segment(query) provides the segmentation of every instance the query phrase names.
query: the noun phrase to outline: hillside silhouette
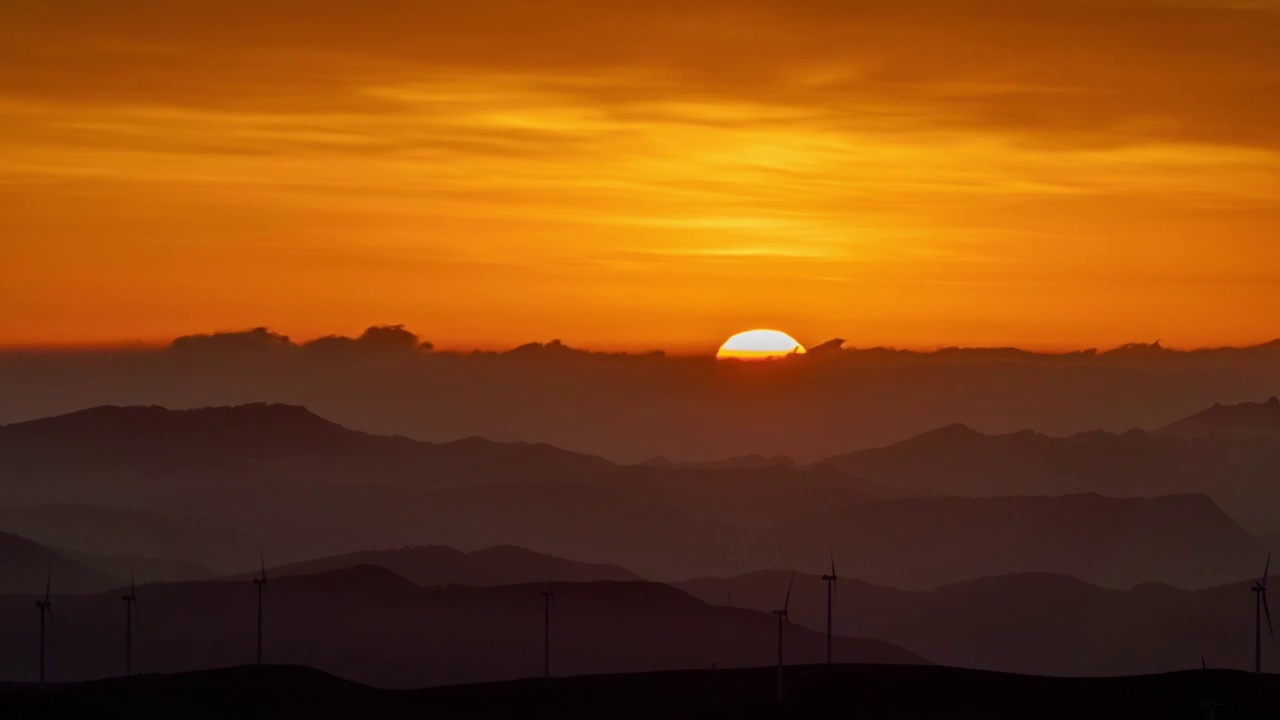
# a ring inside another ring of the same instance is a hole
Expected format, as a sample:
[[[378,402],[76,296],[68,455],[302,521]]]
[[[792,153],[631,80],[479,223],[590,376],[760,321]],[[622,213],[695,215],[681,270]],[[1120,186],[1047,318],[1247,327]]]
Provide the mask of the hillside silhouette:
[[[1280,488],[1273,480],[1280,471],[1280,439],[1260,438],[1237,440],[1219,434],[1203,437],[1184,437],[1133,430],[1121,434],[1093,431],[1060,438],[1027,431],[1001,435],[988,435],[961,425],[951,425],[887,446],[830,457],[824,463],[873,479],[889,492],[912,495],[947,496],[1053,495],[1090,492],[1113,496],[1154,496],[1184,493],[1205,493],[1255,533],[1270,533],[1280,526]]]
[[[376,483],[398,486],[429,487],[554,479],[613,468],[608,461],[538,444],[498,443],[474,437],[445,443],[430,443],[353,431],[323,419],[302,407],[256,403],[247,405],[174,411],[159,407],[102,407],[0,427],[0,455],[9,478],[0,497],[9,505],[54,502],[115,505],[156,494],[172,493],[233,477],[242,482],[289,482]]]
[[[1065,576],[1042,573],[1021,573],[975,579],[921,591],[905,591],[848,578],[839,580],[833,618],[836,633],[879,638],[927,656],[941,664],[987,670],[1061,676],[1129,675],[1179,671],[1199,666],[1201,655],[1213,668],[1253,669],[1254,620],[1248,582],[1238,582],[1191,592],[1149,582],[1125,590],[1105,589]],[[775,603],[773,590],[790,575],[783,571],[761,571],[733,578],[692,580],[675,585],[709,602],[767,610]],[[826,585],[818,575],[799,574],[796,579],[792,611],[794,622],[825,632],[826,623]],[[1263,652],[1264,670],[1280,670],[1280,644],[1266,638]]]
[[[424,588],[380,567],[363,565],[325,573],[272,579],[265,594],[265,645],[268,662],[307,665],[349,679],[385,687],[411,687],[520,678],[542,674],[543,583],[482,588]],[[555,675],[627,672],[680,668],[762,666],[774,661],[776,620],[763,612],[715,607],[668,586],[641,582],[555,583],[552,666]],[[134,663],[138,672],[172,672],[242,664],[253,659],[256,593],[247,580],[140,585]],[[94,595],[54,596],[57,618],[49,643],[49,679],[59,681],[107,677],[121,673],[121,603],[118,591]],[[29,648],[0,655],[0,676],[17,680],[33,678],[37,627],[31,595],[0,595],[0,643],[7,648]],[[843,657],[870,663],[912,663],[921,659],[885,642],[842,638],[837,643]],[[825,636],[799,627],[788,635],[789,656],[797,663],[820,661],[825,651]]]
[[[1108,587],[1126,588],[1148,580],[1194,589],[1254,575],[1266,548],[1203,495],[1176,495],[1153,498],[1109,498],[1090,493],[1053,497],[919,498],[874,501],[776,526],[765,533],[765,545],[777,554],[772,558],[758,557],[754,567],[797,567],[819,571],[825,564],[823,548],[832,547],[847,575],[871,582],[917,590],[991,575],[1035,571],[1063,574]]]
[[[1272,396],[1266,402],[1229,405],[1216,404],[1212,407],[1159,429],[1157,433],[1184,437],[1199,437],[1224,436],[1242,440],[1265,438],[1280,440],[1280,398]]]
[[[1116,720],[1144,717],[1200,719],[1206,717],[1206,704],[1218,705],[1216,718],[1270,717],[1280,711],[1280,680],[1275,676],[1217,670],[1119,678],[1066,679],[1005,674],[931,666],[808,665],[787,668],[792,680],[789,698],[780,708],[772,699],[773,668],[709,669],[525,680],[402,691],[381,690],[340,679],[310,668],[293,666],[247,666],[169,675],[155,675],[54,686],[41,694],[28,685],[0,689],[0,711],[7,716],[28,713],[45,718],[156,716],[195,718],[361,717],[398,718],[445,717],[492,718],[550,717],[565,718],[828,718],[835,712],[855,717],[939,720],[958,718],[1077,720],[1082,717]]]

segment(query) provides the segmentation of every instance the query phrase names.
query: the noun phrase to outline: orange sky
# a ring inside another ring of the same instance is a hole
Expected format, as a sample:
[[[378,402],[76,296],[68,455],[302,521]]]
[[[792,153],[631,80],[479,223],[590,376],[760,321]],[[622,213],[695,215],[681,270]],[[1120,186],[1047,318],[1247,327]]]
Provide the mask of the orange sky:
[[[336,0],[148,0],[121,5],[93,0],[0,3],[0,345],[103,343],[265,325],[300,339],[401,322],[441,347],[502,347],[555,337],[580,347],[712,350],[733,331],[776,326],[810,345],[838,335],[859,346],[1018,345],[1034,348],[1100,347],[1158,339],[1177,346],[1250,343],[1280,336],[1280,13],[1277,2],[1110,0],[796,0],[651,2]]]

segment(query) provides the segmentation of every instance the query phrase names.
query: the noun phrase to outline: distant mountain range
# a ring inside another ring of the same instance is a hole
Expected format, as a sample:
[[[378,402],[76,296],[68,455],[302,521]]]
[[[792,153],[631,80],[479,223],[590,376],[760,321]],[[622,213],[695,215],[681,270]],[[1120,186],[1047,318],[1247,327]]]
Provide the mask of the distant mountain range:
[[[960,425],[944,427],[892,445],[830,457],[823,463],[873,479],[885,494],[945,496],[1053,495],[1090,492],[1113,496],[1155,496],[1179,493],[1204,493],[1255,533],[1269,533],[1280,527],[1280,437],[1241,434],[1240,427],[1262,428],[1266,423],[1243,420],[1280,415],[1272,402],[1206,411],[1155,433],[1134,430],[1120,434],[1095,431],[1057,438],[1029,431],[991,436]]]
[[[1192,589],[1248,576],[1265,546],[1221,511],[1213,499],[1261,527],[1275,513],[1270,468],[1280,468],[1280,442],[1179,438],[1167,435],[1090,433],[1062,439],[1029,433],[992,437],[956,426],[884,448],[845,455],[809,468],[770,463],[687,468],[624,466],[543,446],[473,440],[436,444],[349,431],[297,407],[254,405],[175,412],[154,408],[106,408],[0,428],[0,498],[15,505],[37,499],[48,504],[0,510],[0,528],[85,555],[123,555],[194,562],[221,572],[245,571],[262,551],[275,566],[369,549],[441,544],[467,551],[508,544],[587,563],[613,563],[655,580],[738,574],[766,566],[819,570],[829,545],[860,578],[915,590],[1005,572],[1056,571],[1109,587],[1126,588],[1149,579]],[[1010,496],[995,501],[955,496]]]
[[[1206,437],[1218,435],[1245,440],[1256,438],[1280,439],[1280,398],[1273,396],[1263,403],[1244,403],[1226,406],[1219,404],[1162,428],[1157,433],[1182,437]]]
[[[266,588],[265,645],[268,662],[308,665],[350,679],[386,687],[410,687],[521,678],[542,673],[544,583],[483,588],[423,588],[381,567],[363,565],[330,572],[271,580]],[[552,643],[553,672],[558,675],[629,672],[682,668],[761,666],[774,661],[777,619],[757,611],[711,606],[669,586],[640,582],[556,583]],[[141,672],[168,672],[233,665],[251,661],[254,653],[256,598],[253,585],[242,580],[139,586],[135,667]],[[118,592],[97,595],[53,597],[57,622],[49,642],[49,678],[59,681],[113,676],[121,671],[122,611]],[[0,595],[0,646],[13,650],[0,654],[0,677],[28,680],[33,676],[37,626],[32,595]],[[922,659],[882,641],[840,638],[836,645],[843,658],[868,663],[918,663]],[[825,638],[817,632],[795,627],[786,636],[788,656],[793,663],[817,663],[825,653]]]
[[[838,580],[834,617],[836,633],[881,638],[946,665],[1031,674],[1091,676],[1169,672],[1200,667],[1201,655],[1211,668],[1253,669],[1253,602],[1248,581],[1191,592],[1157,584],[1144,584],[1129,590],[1107,590],[1061,575],[1022,573],[971,580],[927,591],[909,592],[848,579]],[[705,579],[680,583],[676,586],[709,602],[767,610],[778,604],[790,573],[767,570],[729,579]],[[802,574],[796,578],[792,614],[796,623],[825,630],[826,586],[819,576]],[[1280,669],[1280,643],[1265,635],[1264,666],[1271,673]]]
[[[417,488],[560,479],[614,468],[608,461],[539,444],[499,443],[474,437],[447,443],[427,443],[394,436],[380,436],[349,430],[296,406],[254,404],[176,411],[158,407],[98,407],[66,415],[0,426],[0,452],[5,482],[0,487],[0,500],[10,505],[61,502],[122,506],[147,497],[234,479],[243,483],[318,482],[350,485],[368,483]]]

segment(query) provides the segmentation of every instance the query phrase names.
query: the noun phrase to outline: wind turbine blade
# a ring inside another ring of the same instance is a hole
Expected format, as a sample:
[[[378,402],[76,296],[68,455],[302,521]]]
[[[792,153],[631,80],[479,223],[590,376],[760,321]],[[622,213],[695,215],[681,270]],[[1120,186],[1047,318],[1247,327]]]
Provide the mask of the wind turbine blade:
[[[261,580],[266,581],[265,566],[265,559],[264,555],[260,553]]]
[[[1271,557],[1271,553],[1269,551],[1267,558],[1266,563],[1264,567],[1264,573],[1262,577],[1261,584],[1265,589],[1266,584],[1269,574],[1269,565]]]
[[[1265,588],[1264,588],[1261,594],[1261,598],[1263,607],[1267,620],[1269,632],[1274,637],[1274,631],[1272,627],[1272,622],[1269,610]]]
[[[45,601],[49,603],[51,591],[51,568],[47,572],[46,590]]]
[[[1201,655],[1202,667],[1203,670],[1207,670],[1207,663],[1205,659],[1204,655]]]
[[[783,609],[785,613],[789,611],[789,602],[791,595],[796,572],[794,569],[790,578],[788,588],[784,601],[784,605]]]

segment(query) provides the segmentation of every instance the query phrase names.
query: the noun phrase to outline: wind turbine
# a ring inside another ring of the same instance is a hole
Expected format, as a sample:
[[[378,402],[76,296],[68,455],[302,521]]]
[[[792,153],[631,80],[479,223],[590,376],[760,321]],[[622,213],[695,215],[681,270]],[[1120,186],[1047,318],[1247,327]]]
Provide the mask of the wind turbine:
[[[1262,673],[1262,642],[1261,625],[1262,615],[1265,611],[1269,633],[1274,636],[1269,609],[1266,598],[1266,584],[1269,573],[1269,565],[1271,554],[1268,553],[1267,559],[1262,578],[1254,583],[1251,589],[1255,594],[1255,673]]]
[[[257,586],[257,642],[256,663],[260,666],[263,662],[263,593],[267,580],[265,572],[265,560],[260,555],[261,569],[260,577],[255,578],[251,581]]]
[[[133,613],[136,602],[136,587],[133,573],[131,571],[131,581],[128,594],[121,596],[126,605],[125,646],[125,676],[130,677],[132,673],[132,659]]]
[[[790,626],[789,613],[789,602],[796,572],[793,569],[782,609],[771,612],[778,617],[778,647],[776,681],[776,696],[778,701],[783,701],[785,692],[784,677],[784,661],[783,648],[784,622]]]
[[[547,588],[539,593],[544,598],[544,677],[551,677],[550,655],[551,651],[551,611],[554,594],[553,581],[549,577]]]
[[[827,611],[826,660],[827,664],[832,664],[833,660],[832,646],[833,634],[833,598],[838,576],[835,568],[833,551],[831,551],[831,569],[830,574],[825,574],[821,577],[827,584]]]
[[[42,691],[45,683],[46,653],[45,643],[46,637],[46,615],[51,617],[52,613],[51,604],[51,569],[47,575],[46,592],[43,600],[37,600],[35,606],[40,610],[40,637],[39,660],[39,686]]]

